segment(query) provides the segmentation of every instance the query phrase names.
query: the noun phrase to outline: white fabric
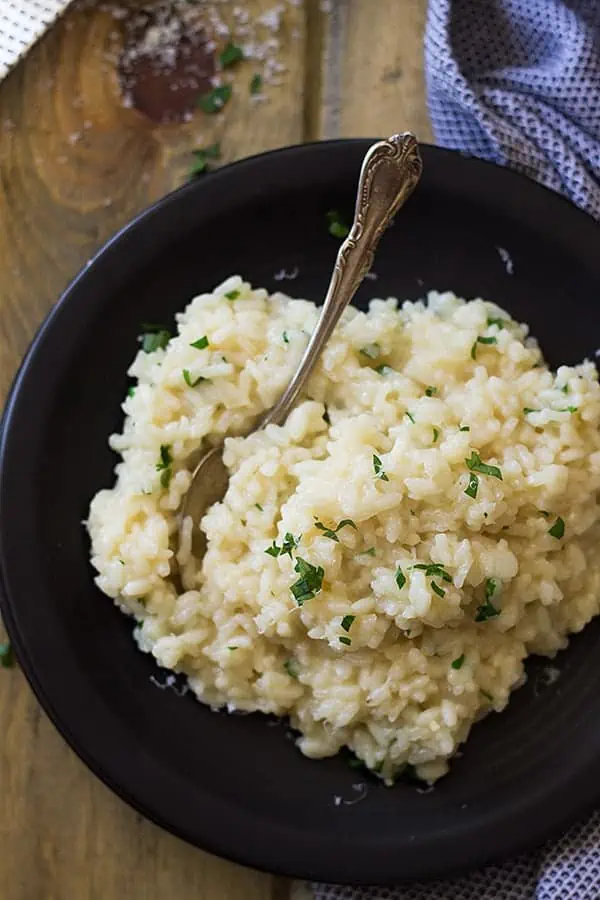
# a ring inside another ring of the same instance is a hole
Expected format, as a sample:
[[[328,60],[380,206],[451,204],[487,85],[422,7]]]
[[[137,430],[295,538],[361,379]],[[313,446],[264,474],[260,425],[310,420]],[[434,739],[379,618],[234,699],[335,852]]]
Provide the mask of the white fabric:
[[[71,0],[0,0],[0,80],[17,61],[42,35],[68,5]]]

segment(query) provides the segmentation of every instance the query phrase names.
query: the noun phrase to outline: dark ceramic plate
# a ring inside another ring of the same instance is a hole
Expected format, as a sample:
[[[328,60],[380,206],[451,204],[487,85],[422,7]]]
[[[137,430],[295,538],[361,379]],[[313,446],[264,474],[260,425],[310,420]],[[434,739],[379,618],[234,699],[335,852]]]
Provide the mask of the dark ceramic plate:
[[[542,664],[531,663],[529,684],[515,694],[508,710],[477,725],[451,772],[430,794],[403,782],[390,790],[350,769],[342,758],[310,762],[296,750],[285,727],[258,715],[243,717],[212,713],[193,699],[155,686],[167,676],[134,647],[131,624],[93,585],[83,520],[92,494],[111,483],[114,461],[106,437],[121,425],[120,404],[141,321],[168,321],[191,297],[236,271],[257,285],[315,299],[323,297],[338,244],[327,233],[326,212],[333,208],[351,216],[360,163],[369,141],[306,145],[246,160],[189,185],[163,200],[118,235],[74,282],[40,330],[18,376],[4,415],[0,452],[0,558],[3,613],[19,659],[41,703],[70,744],[97,775],[138,810],[171,831],[210,851],[259,868],[321,880],[352,883],[380,883],[443,875],[513,854],[538,842],[586,811],[600,793],[600,621],[593,623],[557,659],[561,677],[547,687]],[[529,323],[551,363],[579,361],[600,345],[600,233],[596,224],[558,196],[511,172],[446,151],[425,146],[423,182],[382,241],[375,263],[378,280],[365,282],[356,301],[360,306],[373,294],[417,298],[429,289],[450,289],[467,297],[483,295]],[[275,272],[297,268],[300,274],[293,282],[277,282]]]

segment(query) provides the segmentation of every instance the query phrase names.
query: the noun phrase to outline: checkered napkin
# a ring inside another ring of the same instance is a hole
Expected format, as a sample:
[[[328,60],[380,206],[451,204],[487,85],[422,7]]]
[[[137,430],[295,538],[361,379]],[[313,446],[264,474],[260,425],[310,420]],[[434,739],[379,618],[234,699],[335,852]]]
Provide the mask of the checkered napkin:
[[[437,142],[514,168],[562,193],[593,216],[600,217],[600,0],[430,0],[425,47],[427,83],[431,116]],[[537,852],[457,878],[390,889],[313,885],[315,900],[600,900],[600,813],[595,813],[589,820],[574,827],[559,840],[550,843]]]
[[[0,0],[0,80],[17,61],[41,36],[69,4],[70,0]]]

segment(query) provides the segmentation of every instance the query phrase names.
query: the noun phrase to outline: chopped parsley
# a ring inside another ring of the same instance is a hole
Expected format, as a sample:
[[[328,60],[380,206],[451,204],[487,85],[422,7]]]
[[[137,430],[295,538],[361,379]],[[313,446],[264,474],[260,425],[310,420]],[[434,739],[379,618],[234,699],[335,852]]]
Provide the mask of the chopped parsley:
[[[284,343],[286,344],[290,344],[289,337],[286,331],[285,330],[282,334],[282,338]]]
[[[479,454],[472,450],[470,458],[465,460],[467,467],[472,471],[476,472],[503,480],[500,468],[496,466],[483,463]]]
[[[470,473],[468,485],[464,492],[467,495],[473,499],[476,499],[478,490],[479,482],[477,475]]]
[[[437,586],[436,582],[432,581],[431,586],[432,590],[439,596],[444,598],[446,591],[438,585]]]
[[[257,503],[255,503],[255,508],[262,512],[263,510],[263,508],[261,504]]]
[[[499,615],[500,611],[491,601],[496,592],[497,586],[497,581],[493,578],[487,578],[485,585],[485,602],[478,607],[476,611],[475,622],[484,622]]]
[[[255,73],[252,78],[250,84],[250,95],[256,95],[260,93],[262,89],[263,83],[263,76],[259,73]]]
[[[470,427],[468,426],[461,426],[459,429],[460,432],[468,432],[470,431]]]
[[[564,536],[565,530],[565,525],[564,521],[562,517],[558,517],[556,521],[552,527],[547,532],[553,537],[560,540]]]
[[[184,381],[188,386],[192,388],[196,386],[201,382],[207,380],[202,376],[198,376],[196,379],[192,378],[190,371],[187,369],[183,369],[182,373]]]
[[[399,590],[403,590],[402,589],[406,583],[406,578],[400,566],[398,566],[395,576],[395,580]]]
[[[546,518],[548,518],[550,517],[550,513],[546,511],[542,510],[540,510],[540,514]]]
[[[206,348],[210,345],[206,335],[200,338],[196,341],[190,344],[193,348],[201,350]]]
[[[493,336],[485,337],[479,336],[473,344],[471,350],[471,357],[474,361],[476,359],[477,351],[477,344],[489,345],[497,344],[497,338]]]
[[[239,298],[240,294],[240,290],[235,289],[228,292],[226,292],[224,296],[228,299],[228,300],[233,301]]]
[[[502,319],[503,318],[487,317],[487,323],[488,327],[495,325],[499,329],[503,329],[505,326],[506,320]]]
[[[134,386],[130,386],[127,391],[127,395],[128,397],[132,397],[135,395],[136,387]]]
[[[277,545],[274,539],[270,547],[266,548],[264,552],[269,555],[275,558],[279,556],[281,552],[281,548]]]
[[[388,365],[384,364],[376,367],[375,370],[379,375],[384,376],[388,375],[394,371],[394,369]]]
[[[450,575],[445,571],[444,567],[438,564],[415,564],[412,568],[416,570],[421,570],[425,572],[426,577],[432,577],[436,576],[442,578],[445,582],[451,583],[452,579]]]
[[[161,486],[166,489],[169,485],[172,477],[172,462],[173,462],[170,450],[170,445],[163,445],[160,446],[160,454],[158,463],[156,465],[156,470],[161,473],[160,480]]]
[[[351,646],[352,640],[348,637],[344,636],[340,636],[339,639],[340,643],[341,643],[347,646]]]
[[[578,411],[578,407],[572,406],[568,406],[568,407],[557,410],[559,412],[566,412],[573,413]]]
[[[412,424],[415,424],[415,419],[412,413],[408,411],[405,411],[405,414]]]
[[[4,668],[8,669],[14,667],[14,653],[11,642],[7,641],[4,643],[0,643],[0,665]]]
[[[428,386],[425,391],[426,396],[428,397],[432,397],[437,394],[438,390],[437,387],[433,386]]]
[[[238,647],[234,645],[231,645],[227,647],[228,651],[233,651],[239,649]]]
[[[355,620],[356,616],[348,614],[343,617],[341,621],[341,627],[344,631],[349,632],[350,628]]]
[[[569,386],[568,384],[564,384],[560,389],[563,393],[567,394],[569,391]]]
[[[221,66],[224,69],[236,64],[244,59],[244,54],[242,48],[232,42],[229,42],[222,51],[219,58]]]
[[[287,674],[292,678],[296,680],[298,679],[299,673],[296,660],[292,658],[285,660],[283,666]]]
[[[357,531],[357,527],[353,520],[349,519],[344,519],[340,521],[335,529],[330,529],[321,522],[316,520],[315,527],[323,532],[324,537],[326,537],[336,542],[339,542],[339,538],[337,534],[340,530],[347,526],[351,527]]]
[[[269,555],[275,557],[287,555],[292,559],[292,553],[297,547],[300,541],[300,537],[296,538],[291,533],[287,532],[284,536],[281,547],[277,545],[274,539],[271,546],[264,551]]]
[[[433,443],[436,443],[439,437],[440,432],[438,428],[434,426],[432,430],[433,430]]]
[[[325,570],[321,567],[316,567],[300,557],[297,557],[294,569],[300,576],[298,580],[292,585],[290,589],[298,605],[303,606],[305,602],[314,598],[321,589]]]
[[[375,477],[383,481],[389,482],[389,478],[383,469],[383,465],[381,460],[378,456],[374,454],[372,459]]]
[[[463,653],[462,655],[452,661],[451,666],[453,669],[457,670],[461,669],[465,660],[465,654]]]
[[[379,343],[371,343],[360,348],[360,354],[361,354],[372,360],[376,359],[380,356],[381,350]]]
[[[216,114],[225,106],[232,96],[232,86],[229,84],[224,84],[214,88],[209,92],[199,97],[198,104],[202,111],[208,114]]]
[[[350,231],[349,227],[347,225],[342,219],[339,213],[334,210],[330,210],[327,214],[328,228],[329,234],[334,237],[339,239],[343,239],[347,237]]]
[[[211,160],[219,159],[221,151],[219,143],[215,143],[205,148],[199,148],[192,151],[195,161],[190,172],[191,177],[203,174],[209,169],[209,164]]]
[[[523,414],[526,415],[533,413],[540,412],[540,410],[538,409],[526,407],[524,408],[523,409]]]
[[[159,349],[165,349],[172,336],[171,332],[163,326],[146,323],[142,325],[143,331],[139,339],[142,345],[142,350],[147,353],[153,352]]]

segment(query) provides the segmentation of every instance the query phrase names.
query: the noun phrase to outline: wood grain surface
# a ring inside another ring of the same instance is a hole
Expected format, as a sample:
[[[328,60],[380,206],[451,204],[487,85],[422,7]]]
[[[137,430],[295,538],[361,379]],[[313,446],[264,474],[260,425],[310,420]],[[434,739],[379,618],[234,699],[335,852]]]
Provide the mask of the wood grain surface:
[[[142,208],[186,180],[192,160],[191,149],[220,141],[223,162],[275,147],[319,137],[381,135],[410,128],[430,140],[423,85],[422,46],[426,0],[334,0],[332,13],[323,12],[319,0],[305,0],[304,4],[287,4],[279,38],[278,58],[285,67],[278,85],[265,85],[266,103],[251,103],[247,94],[253,67],[244,61],[235,71],[233,99],[221,113],[211,117],[197,110],[190,122],[160,125],[123,103],[117,69],[122,25],[103,4],[72,8],[0,86],[0,402],[5,397],[18,364],[40,322],[65,286],[103,242]],[[141,818],[92,776],[59,736],[37,704],[19,669],[0,669],[0,900],[164,900],[287,900],[307,895],[305,887],[227,863],[184,844]],[[273,0],[239,0],[252,20],[274,8]]]

